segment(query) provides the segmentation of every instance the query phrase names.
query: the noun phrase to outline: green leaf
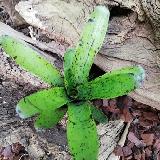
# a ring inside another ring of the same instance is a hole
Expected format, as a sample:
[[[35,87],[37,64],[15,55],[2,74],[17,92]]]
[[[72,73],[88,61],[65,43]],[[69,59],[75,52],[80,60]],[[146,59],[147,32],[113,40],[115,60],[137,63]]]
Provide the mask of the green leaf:
[[[71,72],[70,71],[73,58],[75,52],[74,51],[76,50],[72,49],[69,49],[65,52],[64,57],[64,74],[65,88],[68,88],[69,86],[68,81],[66,81],[70,79],[72,75],[70,75]]]
[[[36,120],[34,125],[36,129],[37,128],[50,128],[57,124],[63,117],[66,112],[66,108],[58,108],[60,109],[55,109],[52,113],[50,110],[46,110],[46,111],[41,113]]]
[[[44,81],[52,85],[59,86],[63,86],[63,79],[60,74],[58,70],[52,65],[43,57],[34,50],[27,45],[27,44],[23,42],[6,35],[2,35],[4,36],[0,36],[0,44],[3,48],[5,52],[15,60],[17,64],[18,64],[23,68],[27,70],[41,78]]]
[[[92,81],[79,86],[78,87],[78,98],[76,99],[83,100],[87,100],[98,99],[109,98],[107,99],[114,98],[120,96],[125,95],[130,92],[139,87],[140,87],[141,84],[144,78],[145,73],[144,72],[143,68],[139,66],[134,66],[136,67],[127,67],[119,70],[104,74],[104,75],[99,77]]]
[[[66,95],[65,90],[63,87],[56,87],[54,88],[46,89],[35,93],[28,96],[20,100],[18,104],[17,103],[16,111],[22,119],[23,118],[27,118],[38,114],[38,118],[36,119],[35,126],[37,128],[50,128],[52,127],[60,121],[63,116],[66,112],[66,109],[64,108],[59,108],[64,105],[70,101]]]
[[[97,6],[94,11],[91,15],[85,27],[84,28],[78,44],[76,47],[74,56],[72,62],[70,73],[67,73],[71,76],[67,77],[66,78],[66,79],[70,87],[69,86],[69,91],[72,95],[72,91],[77,85],[82,84],[88,80],[89,72],[94,60],[94,58],[97,53],[100,49],[104,40],[106,32],[108,27],[109,15],[109,10],[104,6]]]
[[[91,111],[90,109],[91,105],[87,102],[83,102],[75,104],[72,103],[68,104],[68,116],[67,133],[67,137],[70,150],[71,154],[73,155],[73,159],[76,160],[97,160],[98,154],[98,150],[99,146],[98,139],[95,122],[94,121],[91,117]]]
[[[94,106],[92,106],[91,109],[92,114],[93,118],[96,122],[103,123],[104,123],[104,124],[108,122],[108,120],[107,116],[102,112],[103,111]]]

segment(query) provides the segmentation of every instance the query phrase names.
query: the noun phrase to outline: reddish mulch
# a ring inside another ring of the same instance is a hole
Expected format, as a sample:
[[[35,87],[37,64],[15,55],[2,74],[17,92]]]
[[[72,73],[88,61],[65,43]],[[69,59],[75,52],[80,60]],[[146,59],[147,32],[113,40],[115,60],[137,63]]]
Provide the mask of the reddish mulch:
[[[25,148],[19,143],[14,143],[5,147],[0,147],[0,160],[30,160],[30,159],[26,151],[25,152]]]
[[[114,151],[116,155],[121,156],[121,160],[160,160],[160,111],[153,109],[146,105],[139,103],[135,101],[131,98],[127,96],[123,96],[116,99],[111,100],[107,101],[108,100],[103,100],[103,107],[101,107],[107,116],[108,115],[110,120],[113,120],[121,118],[122,119],[126,122],[132,122],[129,131],[125,144],[123,147],[117,146]]]

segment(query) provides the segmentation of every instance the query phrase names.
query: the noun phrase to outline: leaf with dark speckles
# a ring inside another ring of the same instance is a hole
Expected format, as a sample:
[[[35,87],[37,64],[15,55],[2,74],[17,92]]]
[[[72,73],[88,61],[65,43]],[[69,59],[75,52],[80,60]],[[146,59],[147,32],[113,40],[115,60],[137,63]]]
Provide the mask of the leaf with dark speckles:
[[[104,123],[104,124],[108,122],[108,118],[107,117],[102,111],[103,110],[98,109],[96,106],[92,106],[91,109],[92,114],[93,118],[96,122],[103,123]]]
[[[90,160],[97,160],[98,154],[98,150],[99,146],[97,133],[96,129],[96,125],[94,121],[91,117],[91,109],[90,111],[91,104],[87,102],[82,102],[77,105],[72,103],[68,104],[68,115],[67,134],[68,143],[69,145],[71,154],[73,155],[73,159],[78,160],[83,160],[81,159]]]
[[[105,37],[108,26],[109,16],[110,14],[108,9],[104,6],[97,6],[93,12],[90,16],[89,19],[84,28],[78,44],[75,49],[75,52],[69,72],[70,77],[67,77],[66,80],[68,83],[69,87],[67,88],[69,93],[72,94],[72,89],[73,89],[78,85],[88,81],[89,72],[94,60],[95,55],[96,55],[101,47]]]
[[[6,53],[13,58],[16,62],[18,64],[23,68],[29,71],[37,76],[43,80],[43,81],[55,86],[63,86],[63,79],[60,74],[58,70],[52,65],[43,57],[34,50],[27,45],[27,43],[20,41],[11,37],[7,35],[2,35],[4,36],[0,36],[0,44]]]
[[[96,79],[84,84],[77,87],[78,95],[78,99],[81,100],[87,100],[109,98],[107,99],[114,98],[120,96],[125,95],[132,91],[136,88],[140,87],[145,75],[143,68],[139,66],[134,66],[136,67],[128,67],[118,70],[107,73],[97,78]]]
[[[23,118],[27,118],[38,114],[39,116],[35,126],[38,127],[43,127],[47,128],[47,125],[49,128],[53,125],[58,121],[58,119],[62,117],[65,113],[63,110],[56,110],[61,107],[70,101],[67,96],[64,88],[62,87],[56,87],[54,88],[46,89],[32,94],[20,100],[18,104],[17,105],[16,110],[20,117]]]
[[[74,51],[76,50],[72,49],[69,49],[65,52],[64,57],[64,79],[66,90],[69,86],[69,82],[68,81],[71,77],[73,75],[69,74],[72,73],[70,71],[73,58],[75,52]]]
[[[36,120],[34,125],[36,129],[37,128],[51,128],[59,122],[63,117],[66,112],[66,108],[61,109],[60,107],[59,109],[55,109],[52,113],[50,110],[46,110],[46,111],[41,113]]]

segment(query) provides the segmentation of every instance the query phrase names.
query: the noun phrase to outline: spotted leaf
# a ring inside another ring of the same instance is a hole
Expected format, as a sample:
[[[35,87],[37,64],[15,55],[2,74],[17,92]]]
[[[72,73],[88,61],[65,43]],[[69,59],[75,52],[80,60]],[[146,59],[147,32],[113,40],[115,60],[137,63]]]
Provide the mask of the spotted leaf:
[[[91,109],[92,114],[93,118],[96,122],[103,123],[107,123],[108,121],[108,119],[106,115],[99,109],[95,106],[92,106]]]
[[[97,160],[99,144],[98,142],[98,138],[97,134],[96,127],[94,120],[92,119],[90,107],[92,106],[87,102],[82,102],[80,103],[74,104],[72,103],[68,104],[68,116],[67,133],[67,137],[70,150],[71,154],[73,155],[73,159],[78,160]]]
[[[20,100],[18,104],[17,105],[16,110],[20,117],[23,118],[27,118],[35,115],[39,115],[37,120],[35,124],[36,127],[42,127],[42,126],[46,128],[49,127],[49,128],[56,123],[62,118],[65,113],[65,110],[59,108],[64,105],[70,101],[66,95],[65,90],[63,87],[56,87],[54,88],[46,89],[32,94]]]
[[[27,70],[41,78],[44,81],[52,85],[57,86],[63,86],[63,79],[60,74],[58,70],[43,57],[38,53],[27,45],[26,43],[13,38],[7,35],[2,35],[4,36],[0,36],[0,44],[6,53],[13,58],[16,62],[18,64],[23,68]]]
[[[69,70],[71,70],[71,66],[73,58],[75,52],[74,51],[76,50],[72,49],[69,49],[65,52],[64,57],[64,75],[65,87],[68,88],[69,86],[68,82],[69,83],[68,81],[71,77],[73,75],[70,75],[71,71]]]
[[[144,72],[143,68],[139,66],[134,66],[136,67],[129,67],[107,73],[97,78],[96,79],[84,84],[77,87],[78,93],[78,99],[81,100],[87,100],[109,98],[107,99],[114,98],[120,96],[125,95],[132,91],[138,87],[140,87],[141,84],[144,78]]]
[[[95,56],[101,47],[108,27],[109,15],[109,10],[104,6],[97,6],[91,15],[85,27],[84,28],[78,44],[75,49],[75,53],[72,62],[70,71],[68,74],[71,76],[66,77],[69,87],[68,88],[70,95],[73,95],[73,97],[75,96],[74,94],[75,92],[72,93],[76,86],[85,82],[87,82],[89,74],[90,69],[93,63],[94,59]]]
[[[53,111],[48,110],[46,111],[41,113],[36,120],[34,125],[36,129],[37,128],[51,128],[59,122],[63,117],[66,112],[66,108],[58,108],[60,109],[56,109]]]

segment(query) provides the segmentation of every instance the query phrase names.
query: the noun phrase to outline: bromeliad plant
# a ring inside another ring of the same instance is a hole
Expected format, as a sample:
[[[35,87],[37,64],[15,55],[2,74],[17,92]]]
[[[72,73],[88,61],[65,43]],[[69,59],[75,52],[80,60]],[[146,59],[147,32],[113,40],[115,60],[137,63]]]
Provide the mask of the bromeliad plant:
[[[98,155],[98,150],[99,146],[96,125],[94,119],[97,121],[105,121],[105,116],[92,105],[90,101],[94,99],[113,98],[124,95],[138,87],[139,87],[144,77],[144,70],[139,66],[129,67],[107,73],[91,81],[88,80],[89,72],[95,56],[101,47],[108,27],[109,16],[109,12],[107,8],[103,6],[98,6],[90,16],[81,36],[78,44],[75,49],[69,49],[64,56],[64,77],[62,77],[58,70],[44,58],[25,44],[9,36],[0,36],[0,43],[6,53],[10,55],[20,66],[36,75],[49,84],[52,87],[37,92],[25,97],[26,98],[21,99],[17,105],[16,110],[21,118],[27,118],[33,116],[37,116],[34,124],[36,128],[50,128],[57,124],[62,118],[66,112],[68,116],[67,133],[68,142],[71,154],[73,155],[73,159],[80,160],[96,160]]]

